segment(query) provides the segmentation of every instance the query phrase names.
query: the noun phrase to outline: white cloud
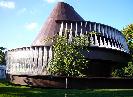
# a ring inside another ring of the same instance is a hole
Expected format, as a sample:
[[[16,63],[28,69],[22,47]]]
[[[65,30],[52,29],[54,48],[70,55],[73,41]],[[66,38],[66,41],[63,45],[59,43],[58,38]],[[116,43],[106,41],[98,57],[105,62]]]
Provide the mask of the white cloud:
[[[49,3],[53,3],[56,2],[65,1],[63,0],[43,0],[46,1]]]
[[[20,11],[20,13],[24,13],[27,9],[26,8],[22,8]]]
[[[21,8],[23,9],[18,10],[17,14],[20,15],[26,12],[28,10],[25,8]]]
[[[32,31],[36,29],[38,25],[36,22],[33,22],[29,23],[25,25],[26,29]]]
[[[14,9],[15,7],[15,2],[11,1],[0,1],[0,6],[1,8],[5,8]]]
[[[21,15],[26,13],[27,15],[27,13],[32,15],[36,15],[36,14],[38,11],[34,9],[30,9],[30,10],[26,8],[21,8],[23,9],[19,9],[17,12],[17,15]]]

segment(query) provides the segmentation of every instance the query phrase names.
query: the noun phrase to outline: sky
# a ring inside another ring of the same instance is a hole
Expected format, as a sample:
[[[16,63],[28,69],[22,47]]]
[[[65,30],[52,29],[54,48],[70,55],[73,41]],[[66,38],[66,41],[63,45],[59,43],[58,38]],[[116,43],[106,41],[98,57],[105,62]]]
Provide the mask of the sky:
[[[89,21],[96,22],[108,25],[118,29],[119,30],[121,30],[129,24],[133,23],[133,0],[0,0],[0,47],[4,47],[8,49],[27,47],[31,46],[31,44],[36,37],[40,30],[43,24],[46,20],[52,10],[57,3],[57,2],[62,1],[67,3],[74,7],[75,10],[87,21]]]

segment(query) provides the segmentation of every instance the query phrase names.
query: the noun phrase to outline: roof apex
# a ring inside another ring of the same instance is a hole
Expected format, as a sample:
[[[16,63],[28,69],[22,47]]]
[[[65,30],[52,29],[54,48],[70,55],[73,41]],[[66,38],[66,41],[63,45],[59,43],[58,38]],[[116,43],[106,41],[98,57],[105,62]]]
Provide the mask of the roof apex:
[[[32,46],[42,46],[40,45],[48,46],[52,44],[52,42],[45,42],[43,41],[50,37],[53,37],[59,30],[60,25],[57,23],[56,22],[57,20],[61,20],[76,21],[84,21],[84,19],[75,11],[73,7],[68,4],[64,2],[58,2],[56,6],[55,6],[53,10],[46,21],[42,27],[40,32],[37,37],[32,44]]]

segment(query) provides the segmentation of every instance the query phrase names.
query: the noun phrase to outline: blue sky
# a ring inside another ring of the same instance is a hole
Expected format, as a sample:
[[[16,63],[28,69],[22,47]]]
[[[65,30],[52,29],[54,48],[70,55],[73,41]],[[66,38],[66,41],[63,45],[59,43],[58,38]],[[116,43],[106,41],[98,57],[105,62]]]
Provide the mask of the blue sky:
[[[30,46],[32,42],[35,38],[40,30],[40,29],[42,25],[45,21],[57,2],[61,0],[1,0],[0,1],[0,47],[2,46],[7,48],[8,49],[16,48],[21,47]],[[133,0],[62,0],[62,1],[66,2],[72,6],[73,6],[76,11],[86,20],[97,22],[109,25],[120,30],[127,25],[133,23]]]

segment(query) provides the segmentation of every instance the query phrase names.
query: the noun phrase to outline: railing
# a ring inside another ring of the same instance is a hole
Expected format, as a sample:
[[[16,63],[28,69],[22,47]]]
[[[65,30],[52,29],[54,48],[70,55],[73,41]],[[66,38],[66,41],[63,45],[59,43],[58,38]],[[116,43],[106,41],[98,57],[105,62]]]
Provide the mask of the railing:
[[[68,28],[70,32],[68,33],[67,33],[69,37],[69,39],[77,35],[81,35],[88,34],[89,32],[90,36],[90,46],[94,46],[98,47],[113,49],[128,53],[129,53],[129,50],[127,45],[126,40],[123,34],[119,31],[118,30],[107,25],[102,24],[88,21],[83,22],[85,21],[57,21],[57,23],[60,23],[60,28],[59,35],[63,36],[65,31],[66,31]]]
[[[57,24],[58,22],[60,26],[60,30],[58,34],[62,36],[64,35],[65,31],[69,30],[67,34],[69,40],[70,40],[77,35],[84,35],[89,33],[88,41],[90,42],[90,47],[96,47],[101,48],[112,49],[120,51],[127,53],[129,53],[128,47],[126,42],[125,38],[121,32],[109,26],[97,23],[90,22],[86,22],[64,21],[57,21]],[[47,75],[48,73],[48,63],[50,59],[51,61],[52,55],[52,46],[37,46],[35,47],[26,47],[14,49],[7,51],[6,54],[7,70],[6,68],[7,73],[11,74],[20,75]],[[53,38],[49,38],[50,40]],[[47,38],[46,40],[48,41]]]
[[[6,55],[7,69],[6,68],[7,72],[7,73],[11,74],[20,75],[20,74],[23,75],[44,75],[42,74],[46,75],[48,72],[47,73],[48,62],[52,57],[52,47],[46,47],[42,46],[40,47],[26,47],[15,49],[14,49],[7,51]]]

